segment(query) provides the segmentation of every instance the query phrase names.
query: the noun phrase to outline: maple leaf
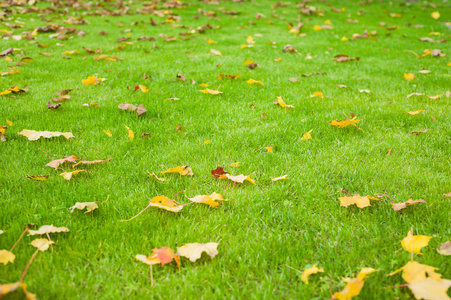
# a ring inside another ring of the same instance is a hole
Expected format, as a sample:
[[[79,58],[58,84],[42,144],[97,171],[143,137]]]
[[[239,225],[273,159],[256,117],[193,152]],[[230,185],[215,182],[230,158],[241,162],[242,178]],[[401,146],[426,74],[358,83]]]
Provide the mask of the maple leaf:
[[[173,168],[169,168],[168,170],[161,172],[161,174],[172,173],[179,173],[180,175],[187,176],[185,175],[193,176],[194,174],[192,170],[189,166],[184,165],[182,166],[178,166]]]
[[[312,138],[310,133],[314,130],[313,129],[311,130],[306,133],[305,133],[301,139],[302,141],[307,140],[311,140]]]
[[[62,102],[71,98],[71,96],[69,95],[65,95],[60,97],[54,98],[51,100],[54,102]]]
[[[436,19],[436,21],[439,17],[440,19],[440,13],[438,12],[434,12],[432,13],[431,14],[432,18]]]
[[[124,124],[125,127],[128,131],[130,141],[133,141],[134,137],[134,132],[132,130],[131,131],[129,127]]]
[[[220,205],[220,203],[216,201],[228,201],[227,199],[223,199],[223,196],[215,192],[210,195],[196,195],[195,197],[191,198],[188,199],[191,201],[197,203],[203,203],[208,205],[212,207],[216,207]]]
[[[414,79],[416,76],[414,74],[410,73],[404,73],[404,78],[409,81],[415,80]]]
[[[247,83],[252,84],[257,83],[261,85],[262,87],[263,85],[264,84],[260,81],[255,80],[251,78],[247,81],[246,80]]]
[[[49,246],[53,244],[54,244],[54,242],[49,240],[45,238],[38,238],[40,239],[36,239],[31,242],[31,245],[35,247],[40,251],[43,252],[47,250],[48,250]]]
[[[104,78],[99,78],[96,76],[88,76],[88,78],[86,79],[82,79],[82,83],[85,85],[96,85],[105,80]]]
[[[0,250],[0,263],[4,263],[2,264],[7,265],[9,263],[14,263],[15,257],[15,255],[11,252],[7,250]]]
[[[308,277],[313,274],[319,273],[320,272],[324,272],[324,269],[320,268],[321,269],[317,268],[316,264],[309,268],[305,269],[303,273],[302,272],[301,280],[306,284],[308,284]]]
[[[321,92],[315,92],[314,94],[310,95],[311,98],[316,97],[324,98],[323,93]]]
[[[213,178],[219,178],[221,175],[228,174],[230,173],[224,171],[223,167],[218,166],[216,169],[212,170],[211,169],[211,174]]]
[[[287,105],[284,101],[281,96],[277,96],[277,98],[278,100],[272,103],[280,105],[283,108],[294,108],[294,106],[292,105]]]
[[[145,255],[138,254],[134,257],[138,260],[149,265],[160,264],[163,266],[168,263],[169,263],[173,260],[175,260],[180,271],[180,259],[178,255],[176,255],[172,249],[168,247],[163,247],[158,249],[159,248],[152,249],[153,253],[148,257],[143,256]]]
[[[177,248],[177,255],[182,256],[187,258],[192,262],[194,262],[200,258],[201,258],[202,253],[204,252],[208,255],[213,259],[218,253],[217,246],[218,248],[219,243],[210,242],[210,243],[203,244],[197,243],[189,243]]]
[[[354,117],[354,118],[346,120],[334,120],[329,123],[331,126],[335,126],[339,128],[343,128],[348,126],[351,125],[361,130],[356,124],[360,122],[360,120]]]
[[[442,279],[441,278],[441,274],[435,272],[436,268],[427,265],[421,264],[415,261],[409,261],[406,265],[395,271],[386,276],[392,276],[402,271],[402,277],[407,283],[411,283],[421,281],[427,278],[426,274],[431,278],[438,280]]]
[[[21,281],[18,282],[10,284],[1,284],[0,287],[0,297],[6,296],[5,295],[15,291],[16,290],[20,287],[22,289],[26,299],[29,300],[37,300],[36,295],[29,292],[27,290],[26,284],[25,284]]]
[[[149,175],[150,176],[155,178],[159,181],[161,182],[165,182],[167,180],[164,178],[159,178],[156,174],[152,173],[150,173],[150,172],[146,170],[146,171]]]
[[[66,132],[64,133],[60,132],[40,131],[38,131],[25,129],[18,133],[18,134],[24,136],[28,138],[28,140],[32,141],[40,139],[41,137],[46,138],[50,138],[54,137],[63,136],[67,139],[73,138],[75,136],[70,132]]]
[[[107,158],[107,159],[100,160],[88,161],[84,160],[80,160],[79,162],[72,166],[72,168],[74,168],[80,164],[94,164],[106,162],[113,160],[111,158]]]
[[[147,111],[143,105],[141,104],[138,106],[136,106],[132,104],[124,103],[122,103],[118,105],[118,108],[122,110],[133,111],[135,111],[136,109],[138,117],[147,112]]]
[[[420,203],[426,203],[426,201],[422,199],[414,200],[410,199],[405,202],[399,203],[391,203],[392,207],[394,211],[398,211],[403,209],[409,206],[411,206]]]
[[[336,292],[332,295],[336,298],[340,300],[349,300],[358,295],[359,295],[360,292],[364,285],[364,280],[366,277],[366,275],[376,271],[377,270],[375,270],[371,268],[363,268],[356,278],[348,278],[342,279],[347,283],[344,289],[340,292]]]
[[[220,175],[219,178],[220,179],[226,178],[232,181],[242,183],[246,180],[250,182],[255,185],[255,183],[250,177],[250,175],[246,176],[242,174],[235,176],[233,176],[229,174],[224,174],[226,175]]]
[[[32,180],[39,181],[44,181],[48,179],[49,177],[49,175],[39,176],[31,175],[27,175],[27,179],[28,178]]]
[[[74,206],[70,207],[71,211],[71,215],[73,213],[75,209],[82,210],[86,208],[86,212],[84,213],[89,213],[93,211],[98,208],[98,206],[96,202],[76,202]]]
[[[369,206],[371,206],[370,202],[370,198],[372,200],[380,200],[378,199],[373,197],[367,196],[360,196],[359,194],[355,194],[355,195],[347,197],[339,197],[340,202],[341,202],[340,206],[342,206],[346,207],[350,205],[355,204],[357,207],[362,208]]]
[[[413,236],[413,230],[410,230],[407,235],[401,242],[402,247],[408,252],[413,252],[413,253],[422,255],[421,250],[424,247],[428,246],[429,241],[432,237],[428,236],[420,235]]]
[[[170,199],[165,196],[157,196],[153,198],[152,198],[149,204],[149,206],[157,207],[168,211],[175,212],[179,212],[182,210],[183,206],[176,205],[174,201]]]
[[[208,89],[202,90],[198,90],[202,92],[202,93],[206,93],[214,95],[220,94],[224,93],[218,90],[213,90],[206,88]]]
[[[60,174],[61,177],[62,175],[64,179],[70,181],[73,175],[76,175],[82,172],[86,172],[86,170],[75,170],[77,171],[68,172],[64,172]]]
[[[66,162],[71,163],[76,163],[79,158],[73,155],[69,156],[67,156],[61,159],[53,160],[49,163],[44,166],[46,167],[50,167],[55,169],[56,170],[58,169],[59,165],[66,163]]]
[[[437,300],[447,300],[451,299],[446,292],[451,285],[451,280],[445,279],[436,280],[432,278],[427,278],[419,282],[410,283],[408,286],[414,295],[416,299]]]
[[[451,241],[446,241],[448,242],[443,243],[440,245],[440,249],[437,249],[438,253],[445,256],[450,256],[451,254]]]
[[[52,225],[43,225],[37,230],[28,230],[30,236],[31,235],[39,235],[51,233],[68,232],[69,232],[69,229],[65,227],[56,227]]]
[[[144,93],[148,93],[148,91],[149,91],[147,87],[143,85],[137,85],[134,87],[134,91],[140,90]]]

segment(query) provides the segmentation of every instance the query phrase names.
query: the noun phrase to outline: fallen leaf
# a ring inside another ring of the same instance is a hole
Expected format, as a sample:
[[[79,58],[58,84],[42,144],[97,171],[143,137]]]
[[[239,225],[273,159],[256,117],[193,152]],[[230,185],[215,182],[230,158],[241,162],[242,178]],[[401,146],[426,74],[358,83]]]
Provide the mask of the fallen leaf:
[[[351,118],[353,119],[343,120],[336,120],[332,121],[329,123],[331,126],[335,126],[339,128],[341,128],[346,127],[350,125],[354,126],[359,129],[362,130],[355,124],[359,123],[360,120],[355,118]]]
[[[124,124],[125,127],[128,131],[130,141],[133,141],[134,137],[134,132],[130,130],[130,128]]]
[[[70,91],[71,93],[72,89],[64,89],[66,90],[61,90],[56,93],[57,96],[62,96],[67,95]]]
[[[228,174],[230,173],[224,171],[223,167],[218,166],[216,169],[212,170],[211,169],[211,174],[213,178],[219,178],[221,175]]]
[[[15,255],[11,252],[7,250],[0,250],[0,263],[4,263],[2,264],[7,265],[9,263],[14,263],[15,257]],[[1,293],[0,295],[2,295]]]
[[[189,166],[184,165],[182,166],[178,166],[173,168],[169,168],[168,170],[161,172],[161,174],[172,173],[179,173],[180,175],[187,176],[185,175],[193,176],[194,174],[192,170]]]
[[[410,199],[405,202],[401,203],[391,203],[392,207],[394,211],[398,211],[403,209],[409,206],[411,206],[420,203],[426,203],[426,201],[422,199],[416,200],[415,200]]]
[[[310,133],[314,130],[313,129],[311,130],[306,133],[305,133],[301,139],[302,141],[307,140],[311,140],[312,138]]]
[[[136,109],[138,117],[142,115],[147,112],[147,111],[143,105],[141,104],[137,106],[136,106],[132,104],[124,103],[122,103],[118,105],[118,108],[122,110],[133,111],[135,111]]]
[[[251,179],[249,175],[247,176],[246,176],[242,174],[235,176],[233,176],[229,174],[223,174],[225,175],[220,175],[219,178],[220,179],[226,178],[232,181],[242,183],[246,180],[250,182],[255,185],[255,182]]]
[[[76,163],[77,160],[81,160],[79,158],[73,155],[69,156],[67,156],[61,159],[53,160],[49,163],[44,166],[49,167],[56,169],[54,170],[57,170],[59,166],[59,165],[67,162],[70,163]]]
[[[136,259],[140,261],[149,265],[160,264],[163,266],[168,263],[169,263],[173,260],[176,261],[177,265],[180,271],[180,261],[179,256],[174,254],[174,252],[171,248],[167,247],[163,247],[159,249],[158,248],[154,249],[152,249],[153,253],[148,257],[139,254],[135,256]]]
[[[6,131],[8,127],[6,126],[0,126],[0,139],[2,142],[6,142],[6,138],[5,138],[4,134]]]
[[[110,137],[112,137],[112,134],[110,130],[104,130],[104,133],[108,135]]]
[[[338,88],[349,88],[345,85],[337,85]]]
[[[149,206],[157,207],[168,211],[175,212],[179,212],[182,210],[183,206],[179,206],[174,203],[174,201],[164,196],[157,196],[153,198],[152,198],[149,204]]]
[[[344,63],[342,62],[359,61],[360,57],[352,58],[345,54],[338,54],[334,56],[334,60],[337,62]]]
[[[418,72],[421,74],[428,74],[432,72],[429,70],[422,70]]]
[[[47,108],[50,109],[54,109],[54,110],[60,107],[61,105],[61,103],[56,104],[52,104],[51,101],[48,101],[47,104]]]
[[[149,91],[147,87],[143,85],[137,85],[134,87],[134,91],[140,90],[144,93],[148,93],[148,91]]]
[[[247,81],[246,80],[247,83],[252,84],[257,83],[261,85],[262,87],[263,85],[264,84],[260,81],[255,80],[251,78]]]
[[[150,172],[146,170],[146,171],[149,175],[150,176],[155,178],[159,181],[161,182],[165,182],[167,180],[164,178],[159,178],[156,174],[152,173],[150,173]]]
[[[250,59],[246,59],[243,63],[244,66],[246,66],[250,64],[253,64],[254,62],[254,61]]]
[[[69,181],[70,179],[71,181],[72,176],[75,175],[76,175],[82,172],[86,172],[86,170],[75,170],[77,171],[68,172],[64,172],[60,174],[61,177],[62,175],[64,179]]]
[[[208,141],[207,139],[203,144],[205,145],[210,143],[209,139]]]
[[[442,279],[441,278],[441,274],[435,272],[436,268],[427,265],[421,264],[415,261],[409,261],[406,265],[395,271],[386,276],[392,276],[402,271],[402,277],[407,283],[411,283],[421,281],[427,278],[426,274],[431,278],[438,280]]]
[[[234,167],[239,167],[240,162],[236,162],[234,163],[233,163],[229,166]]]
[[[415,111],[409,111],[408,114],[413,115],[420,114],[418,113],[423,112],[426,110],[419,110]]]
[[[324,269],[320,268],[321,269],[317,268],[316,264],[309,268],[305,269],[303,273],[302,272],[301,280],[306,284],[308,284],[308,277],[313,274],[319,273],[320,272],[324,272]]]
[[[74,136],[73,134],[69,132],[63,133],[59,132],[41,131],[37,131],[25,129],[18,133],[18,134],[26,137],[31,141],[37,140],[42,137],[44,138],[48,138],[57,137],[62,135],[63,136],[67,139],[73,138]]]
[[[273,153],[273,147],[264,147],[268,152]]]
[[[442,195],[444,197],[451,197],[451,192],[447,193]]]
[[[323,95],[323,93],[321,92],[315,92],[314,94],[310,95],[311,99],[313,97],[317,97],[324,98]]]
[[[95,76],[88,76],[88,78],[86,79],[82,79],[82,83],[85,85],[96,85],[100,83],[100,82],[106,80],[103,78],[98,78]]]
[[[208,89],[203,90],[199,90],[203,93],[213,94],[214,95],[220,94],[224,93],[219,91],[220,90],[213,90],[206,88]]]
[[[187,258],[192,262],[194,262],[200,258],[201,258],[202,253],[204,252],[208,255],[213,259],[218,253],[217,246],[218,248],[219,243],[216,243],[212,242],[210,243],[203,244],[197,243],[190,243],[177,248],[177,255],[182,256]]]
[[[377,270],[375,270],[371,268],[363,268],[361,272],[358,274],[356,278],[344,278],[343,280],[347,283],[344,289],[340,292],[336,292],[332,295],[337,299],[342,300],[349,300],[358,295],[359,295],[360,292],[364,285],[364,280],[366,277],[366,275],[376,271]]]
[[[439,98],[443,96],[443,94],[439,94],[437,95],[432,96],[428,95],[427,97],[432,100],[438,99]]]
[[[428,131],[428,129],[425,129],[421,131],[413,131],[409,133],[412,135],[419,135]]]
[[[209,53],[212,54],[219,56],[222,56],[221,52],[214,49],[211,49]]]
[[[367,196],[360,196],[359,194],[355,194],[355,195],[347,197],[341,197],[337,198],[339,199],[341,203],[340,206],[342,206],[347,207],[347,206],[355,204],[357,207],[362,208],[369,206],[371,206],[369,197]]]
[[[232,79],[236,80],[237,79],[241,76],[241,74],[235,75],[237,76],[233,75],[229,75],[221,74],[218,77],[218,79],[222,79],[223,77]],[[207,87],[210,85],[206,84],[202,84],[199,86],[203,87]]]
[[[432,12],[431,14],[432,18],[436,19],[436,21],[439,17],[440,19],[440,13],[438,12]]]
[[[40,239],[36,239],[31,242],[31,245],[35,247],[40,251],[43,252],[47,250],[48,250],[49,246],[53,244],[54,244],[54,242],[49,240],[45,238],[38,238]]]
[[[446,292],[451,285],[451,280],[445,279],[436,280],[432,278],[427,278],[419,282],[410,283],[408,286],[414,295],[416,299],[447,300],[451,299]]]
[[[284,176],[277,177],[272,179],[273,183],[274,182],[281,180],[285,180],[288,179],[288,175],[282,175]]]
[[[414,79],[416,76],[414,74],[410,73],[404,73],[404,78],[409,81],[415,80]]]
[[[111,161],[112,159],[110,158],[105,159],[101,160],[87,161],[83,159],[78,162],[74,165],[71,167],[74,168],[80,164],[89,164],[87,165],[101,163]]]
[[[51,100],[54,102],[62,102],[67,100],[71,98],[71,96],[69,95],[65,95],[60,97],[54,98]]]
[[[212,207],[216,207],[220,205],[220,203],[216,201],[228,201],[227,199],[223,199],[223,196],[215,192],[210,195],[196,195],[195,197],[191,198],[188,199],[191,201],[197,203],[201,203],[206,204]]]
[[[370,92],[370,90],[364,89],[359,89],[360,94],[361,93],[365,93],[369,94]]]
[[[278,58],[273,60],[275,61],[273,62],[281,62],[282,60],[282,58]]]
[[[86,208],[86,212],[84,213],[89,213],[93,211],[98,208],[98,206],[96,202],[76,202],[74,206],[70,207],[71,211],[71,215],[73,213],[75,209],[82,210]]]
[[[407,235],[401,242],[402,247],[408,252],[413,252],[413,253],[422,255],[421,250],[424,247],[428,246],[429,241],[432,237],[421,235],[417,235],[415,236],[412,234],[413,230],[410,230]]]
[[[421,96],[425,94],[422,93],[412,93],[408,95],[407,94],[407,98],[409,98],[413,96]]]
[[[30,180],[40,181],[44,181],[48,179],[49,177],[49,175],[40,176],[28,175],[27,174],[27,178],[32,179]]]
[[[292,105],[287,105],[283,100],[281,96],[277,96],[278,101],[272,102],[275,104],[277,104],[284,108],[294,108],[294,106]]]
[[[297,77],[294,77],[287,79],[291,82],[297,82],[298,80],[298,78]]]
[[[65,227],[56,227],[52,225],[43,225],[37,230],[28,230],[29,235],[33,236],[34,235],[41,235],[45,234],[52,233],[69,232],[69,229]]]

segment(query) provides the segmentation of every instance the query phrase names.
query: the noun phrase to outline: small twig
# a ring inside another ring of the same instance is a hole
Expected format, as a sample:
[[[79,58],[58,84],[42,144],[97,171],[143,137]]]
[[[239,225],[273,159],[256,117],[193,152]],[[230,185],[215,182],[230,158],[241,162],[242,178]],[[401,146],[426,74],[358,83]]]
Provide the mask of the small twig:
[[[342,112],[346,117],[348,120],[352,119],[348,117],[345,112]]]
[[[20,241],[24,235],[28,230],[28,229],[29,228],[25,227],[22,233],[19,238],[15,243],[10,250],[11,253]]]
[[[343,192],[347,194],[352,197],[352,196],[348,191],[344,190],[340,190],[337,192]]]
[[[195,202],[191,202],[187,203],[180,204],[176,203],[180,206],[183,206],[190,205],[194,203],[197,203]]]
[[[403,285],[394,286],[382,287],[382,289],[388,289],[402,287],[406,287],[410,285],[408,284],[401,284]]]
[[[380,194],[380,196],[384,196],[388,198],[389,198],[391,204],[395,204],[394,203],[393,199],[389,196],[385,194]]]
[[[47,237],[50,242],[51,240],[51,239],[49,235],[50,234],[46,232]]]
[[[283,266],[287,267],[298,272],[302,274],[303,272],[288,265],[284,264]]]
[[[152,263],[150,266],[150,273],[151,283],[151,287],[154,287],[153,272],[152,267]]]
[[[100,203],[98,204],[102,203],[105,203],[109,200],[110,196],[111,195],[108,195],[106,200],[101,202],[97,201],[94,202],[96,203]]]
[[[49,158],[53,160],[53,158],[46,152],[42,149],[41,148],[37,148],[49,157]]]
[[[32,256],[25,269],[23,273],[22,274],[20,281],[21,284],[23,282],[27,272],[32,262],[39,251],[38,249],[37,249]]]
[[[120,220],[120,222],[127,222],[132,220],[137,217],[141,214],[151,206],[151,203],[149,203],[149,205],[144,209],[136,215],[133,217],[127,220]]]
[[[173,195],[171,199],[173,199],[180,193],[184,192],[184,190],[180,191]]]
[[[233,196],[234,186],[235,188],[236,182],[234,182],[231,193],[231,197],[230,198],[234,197]]]

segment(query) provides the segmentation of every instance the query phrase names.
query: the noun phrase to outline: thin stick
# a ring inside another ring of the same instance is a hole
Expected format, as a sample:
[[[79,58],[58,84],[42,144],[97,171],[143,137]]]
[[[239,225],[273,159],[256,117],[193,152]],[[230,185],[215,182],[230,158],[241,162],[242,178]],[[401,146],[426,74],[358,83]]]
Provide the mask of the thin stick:
[[[380,196],[384,196],[388,198],[389,198],[391,204],[395,203],[394,202],[393,199],[389,196],[385,194],[380,194]]]
[[[46,232],[47,237],[50,242],[51,240],[51,239],[49,235],[50,234]]]
[[[382,287],[382,289],[388,289],[402,287],[406,287],[410,285],[408,284],[401,284],[403,285],[394,286]]]
[[[24,235],[24,234],[29,230],[25,227],[22,233],[19,238],[15,243],[10,250],[11,253],[20,241]]]
[[[150,273],[151,283],[151,287],[154,287],[153,272],[152,267],[152,263],[150,266]]]
[[[300,273],[304,273],[303,272],[288,265],[284,264],[283,266],[287,267]]]
[[[352,119],[348,117],[345,112],[342,112],[346,117],[348,120]]]
[[[352,196],[348,191],[344,190],[340,190],[337,192],[343,192],[349,195],[350,196]]]
[[[173,199],[180,193],[184,192],[184,190],[180,191],[173,195],[171,199]]]
[[[49,157],[49,158],[53,160],[53,158],[46,152],[42,149],[41,148],[37,148]]]
[[[127,220],[120,220],[120,222],[127,222],[132,220],[137,217],[141,214],[151,206],[151,202],[148,206],[136,215],[133,217]]]
[[[109,200],[110,196],[111,195],[108,195],[106,200],[101,202],[97,201],[94,202],[96,203],[100,203],[98,204],[102,203],[105,203]]]
[[[236,182],[234,182],[231,193],[231,199],[233,197],[233,193]]]
[[[23,273],[22,274],[20,281],[21,284],[23,282],[27,272],[32,262],[39,251],[38,249],[37,249],[32,256],[25,269]]]

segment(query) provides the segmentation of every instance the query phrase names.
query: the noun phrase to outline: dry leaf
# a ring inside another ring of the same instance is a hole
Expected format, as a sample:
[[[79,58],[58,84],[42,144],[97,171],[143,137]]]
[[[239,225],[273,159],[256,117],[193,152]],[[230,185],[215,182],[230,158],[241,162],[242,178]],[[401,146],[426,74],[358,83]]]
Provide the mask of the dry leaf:
[[[4,263],[2,264],[7,265],[9,263],[14,263],[15,257],[15,255],[11,252],[7,250],[0,250],[0,263]],[[1,293],[0,296],[2,295]]]
[[[420,203],[426,203],[426,201],[422,199],[416,200],[415,200],[410,199],[405,202],[401,203],[391,203],[392,207],[394,211],[398,211],[403,209],[409,206],[411,206]]]
[[[301,277],[301,280],[306,284],[308,284],[308,277],[313,274],[319,273],[320,272],[324,272],[324,269],[320,269],[316,267],[316,264],[309,268],[305,269]]]
[[[414,79],[416,76],[414,74],[410,73],[404,73],[404,78],[409,81],[415,80]]]
[[[344,85],[337,85],[338,88],[348,88],[348,86]]]
[[[148,257],[139,254],[135,256],[137,260],[138,260],[149,265],[160,264],[163,266],[168,263],[169,263],[173,260],[175,260],[180,271],[180,259],[178,255],[175,255],[172,249],[168,247],[163,247],[159,249],[152,249],[153,253]]]
[[[133,141],[134,137],[134,132],[130,130],[130,128],[124,124],[125,127],[128,131],[130,141]]]
[[[371,268],[363,268],[361,272],[358,274],[356,278],[344,278],[343,280],[347,283],[344,289],[340,292],[336,292],[332,295],[337,299],[342,300],[349,300],[358,295],[359,295],[360,292],[364,285],[364,280],[366,277],[366,275],[376,271],[377,270],[375,270]]]
[[[38,238],[40,239],[36,239],[31,242],[31,245],[35,247],[40,251],[43,252],[47,250],[48,250],[49,246],[53,244],[54,244],[54,242],[49,240],[45,238]]]
[[[65,227],[56,227],[52,225],[43,225],[37,230],[28,230],[30,236],[31,235],[41,235],[50,233],[69,232],[69,229]]]
[[[174,203],[174,201],[164,196],[157,196],[153,198],[152,198],[149,204],[149,206],[157,207],[168,211],[175,212],[179,212],[182,210],[183,206],[179,206]]]
[[[216,169],[212,170],[211,169],[211,174],[213,178],[219,178],[221,175],[228,174],[230,173],[224,171],[223,167],[218,166]]]
[[[152,173],[150,173],[150,172],[146,170],[146,171],[149,175],[150,176],[155,178],[159,181],[161,182],[165,182],[167,180],[164,178],[159,178],[156,174]]]
[[[442,195],[444,197],[451,197],[451,192],[447,193]]]
[[[73,213],[75,209],[82,210],[86,208],[86,212],[84,213],[89,213],[93,211],[98,208],[98,206],[96,202],[76,202],[74,206],[70,207],[71,211],[71,215]]]
[[[355,204],[357,207],[362,208],[369,206],[371,206],[370,201],[370,197],[366,196],[360,196],[359,194],[355,194],[355,195],[347,197],[341,197],[337,198],[339,199],[341,203],[340,206],[342,206],[347,207],[347,206]],[[377,199],[372,197],[371,197],[372,200]]]
[[[414,295],[416,299],[437,300],[447,300],[451,299],[446,292],[451,285],[451,280],[445,279],[436,280],[432,278],[427,278],[419,282],[410,283],[408,286]]]
[[[364,89],[359,89],[360,94],[361,93],[365,93],[369,94],[370,92],[370,90]]]
[[[321,92],[315,92],[314,94],[310,95],[311,99],[313,97],[317,97],[324,98],[323,93]]]
[[[218,90],[213,90],[206,88],[208,89],[202,90],[198,90],[201,91],[203,93],[213,94],[214,95],[220,94],[224,93]]]
[[[354,126],[359,129],[361,130],[356,124],[361,120],[354,118],[346,120],[336,120],[332,121],[329,123],[331,126],[335,126],[339,128],[341,128],[346,127],[350,125]]]
[[[148,91],[149,91],[147,87],[143,85],[137,85],[134,87],[134,91],[140,90],[144,93],[148,93]]]
[[[215,192],[210,195],[196,195],[195,197],[191,198],[188,199],[191,201],[197,203],[201,203],[206,204],[212,207],[216,207],[220,205],[220,203],[215,201],[228,201],[227,199],[223,199],[223,196]]]
[[[428,95],[427,97],[432,100],[434,100],[440,98],[442,95],[443,97],[443,94],[440,94],[432,96]]]
[[[420,113],[420,112],[424,112],[426,110],[418,110],[416,111],[409,111],[408,114],[412,115],[416,115]]]
[[[241,76],[241,74],[235,75],[237,76],[233,75],[220,74],[218,77],[218,79],[222,79],[223,77],[232,79],[236,80],[237,79]],[[207,87],[210,85],[206,84],[202,84],[199,86],[203,87]]]
[[[310,133],[314,130],[313,129],[311,130],[306,133],[305,133],[301,139],[302,141],[307,140],[311,140],[312,138]]]
[[[58,169],[59,165],[67,162],[72,163],[76,163],[77,160],[81,160],[79,158],[73,155],[71,156],[67,156],[61,159],[53,160],[49,163],[44,166],[49,167],[56,169],[54,170]]]
[[[49,177],[49,175],[40,176],[28,175],[27,174],[27,178],[32,179],[30,180],[40,181],[44,181],[48,179]]]
[[[294,106],[292,105],[287,105],[283,100],[281,96],[277,96],[278,101],[272,102],[275,104],[277,104],[284,108],[294,108]]]
[[[147,111],[143,105],[141,104],[138,106],[136,106],[132,104],[124,103],[122,103],[118,105],[118,108],[122,110],[133,111],[135,111],[136,109],[138,117],[147,112]]]
[[[222,56],[221,52],[214,49],[211,49],[209,53],[212,54],[219,56]]]
[[[187,258],[192,262],[194,262],[200,258],[201,258],[202,253],[204,252],[208,255],[213,259],[218,253],[217,248],[219,244],[220,243],[216,243],[212,242],[210,243],[203,244],[197,243],[190,243],[177,248],[177,255],[182,256]]]
[[[428,129],[425,129],[421,131],[414,131],[410,132],[410,134],[415,135],[419,135],[428,131]]]
[[[86,172],[86,170],[75,170],[77,171],[68,172],[64,172],[60,174],[61,177],[62,175],[64,179],[69,181],[70,179],[71,181],[72,176],[75,175],[76,175],[82,172]]]
[[[83,159],[79,161],[79,162],[72,166],[72,168],[74,168],[80,164],[93,164],[107,162],[113,160],[110,158],[105,159],[101,160],[87,161]]]
[[[252,84],[257,83],[261,85],[262,87],[263,85],[264,84],[260,81],[255,80],[251,78],[247,81],[246,80],[247,83]]]
[[[54,110],[60,107],[61,105],[61,103],[56,104],[52,104],[51,101],[48,101],[47,104],[47,108],[50,109],[54,109]]]
[[[432,237],[421,235],[414,236],[413,233],[412,235],[413,230],[410,230],[407,235],[401,242],[402,247],[408,252],[413,252],[413,253],[422,255],[421,250],[424,247],[428,246],[429,241]]]
[[[62,102],[71,98],[71,96],[69,95],[65,95],[60,97],[54,98],[51,100],[54,102]]]
[[[85,85],[96,85],[105,80],[104,78],[99,78],[96,76],[88,76],[88,78],[86,79],[82,79],[82,83]]]
[[[450,256],[451,254],[451,241],[446,241],[448,242],[443,243],[440,245],[440,249],[437,249],[438,253],[445,256]]]
[[[235,176],[233,176],[229,174],[223,174],[225,175],[220,175],[219,178],[220,179],[226,178],[232,181],[242,183],[246,180],[250,182],[255,185],[255,182],[251,179],[249,175],[247,176],[246,176],[242,174]]]
[[[436,19],[436,21],[439,17],[440,19],[440,13],[438,12],[432,12],[431,14],[432,18]]]
[[[277,177],[272,179],[273,183],[274,182],[281,180],[285,180],[288,179],[288,176],[286,175],[282,175],[284,176]]]
[[[28,140],[32,141],[37,140],[42,137],[44,138],[48,138],[57,137],[62,135],[63,136],[67,139],[73,138],[74,136],[73,134],[69,132],[63,133],[59,132],[41,131],[37,131],[25,129],[17,134],[22,135],[28,138]]]
[[[180,175],[187,176],[185,175],[193,176],[194,174],[192,170],[189,166],[184,165],[182,166],[178,166],[173,168],[169,168],[168,170],[161,172],[161,174],[172,173],[179,173]]]
[[[345,54],[338,54],[334,56],[334,60],[337,62],[344,63],[342,62],[359,61],[360,57],[352,58]]]
[[[72,89],[64,89],[66,90],[61,90],[56,93],[57,96],[62,96],[67,95],[70,91],[71,93]]]
[[[229,166],[234,167],[239,167],[240,162],[236,162],[234,163],[233,163]]]
[[[407,98],[409,98],[413,96],[421,96],[425,94],[422,93],[412,93],[408,95],[407,94]]]
[[[438,280],[442,279],[441,278],[441,274],[435,272],[436,268],[426,265],[421,264],[415,261],[409,261],[406,265],[399,269],[387,275],[387,276],[391,276],[396,274],[402,271],[402,277],[407,283],[411,283],[421,281],[427,278],[426,274],[431,278]]]

